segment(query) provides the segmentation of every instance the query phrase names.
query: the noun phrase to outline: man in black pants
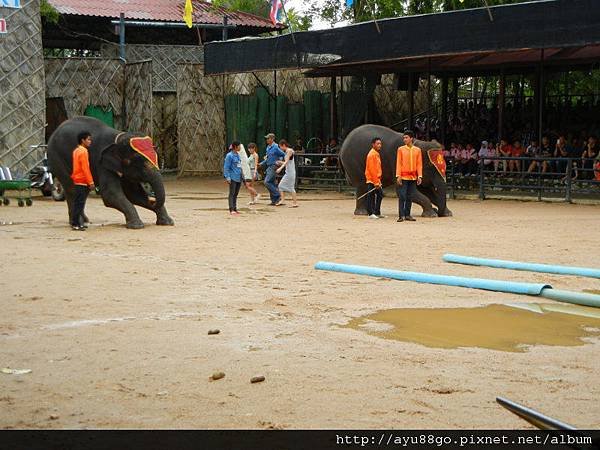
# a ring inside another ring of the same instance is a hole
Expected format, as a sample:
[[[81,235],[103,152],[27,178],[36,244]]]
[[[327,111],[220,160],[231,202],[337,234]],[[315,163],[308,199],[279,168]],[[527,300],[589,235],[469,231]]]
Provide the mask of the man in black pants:
[[[95,188],[89,164],[89,158],[88,149],[91,145],[92,141],[90,132],[83,132],[78,135],[78,146],[73,152],[73,170],[71,176],[74,186],[74,197],[71,212],[71,224],[72,230],[83,231],[87,228],[82,219],[84,212],[85,204],[90,190]]]
[[[367,210],[369,218],[374,219],[384,218],[383,217],[380,210],[383,196],[381,179],[382,171],[380,153],[382,145],[382,140],[378,137],[372,138],[372,147],[367,156],[365,167],[365,177],[367,185]]]
[[[224,176],[229,186],[229,209],[230,215],[235,216],[240,214],[237,210],[237,198],[243,179],[241,161],[239,153],[240,147],[240,141],[234,141],[231,145],[231,150],[226,156],[224,163]]]

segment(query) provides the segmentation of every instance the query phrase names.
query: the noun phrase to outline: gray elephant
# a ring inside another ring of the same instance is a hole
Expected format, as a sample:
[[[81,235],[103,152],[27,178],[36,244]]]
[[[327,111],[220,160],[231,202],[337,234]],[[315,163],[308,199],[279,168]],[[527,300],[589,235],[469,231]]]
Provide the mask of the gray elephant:
[[[77,136],[84,131],[91,133],[92,143],[89,152],[90,167],[95,184],[99,189],[105,206],[114,208],[122,212],[125,216],[127,228],[138,229],[145,227],[133,205],[140,206],[155,212],[157,217],[156,225],[170,225],[174,224],[165,207],[165,190],[157,163],[157,156],[150,137],[138,133],[122,132],[109,127],[99,120],[88,117],[76,117],[62,123],[52,135],[48,143],[47,155],[51,172],[59,179],[64,189],[70,216],[73,199],[74,186],[70,176],[72,171],[72,153],[78,143]],[[149,196],[141,183],[149,183],[155,196],[153,201]]]
[[[383,126],[367,124],[359,127],[350,132],[344,141],[340,153],[340,161],[345,173],[346,178],[350,184],[356,188],[357,200],[354,215],[366,215],[366,196],[362,197],[367,191],[365,176],[366,157],[371,147],[372,138],[378,137],[382,139],[382,147],[380,152],[382,167],[382,183],[384,187],[396,184],[396,163],[398,147],[404,145],[402,134]],[[423,208],[423,217],[451,216],[452,212],[447,208],[446,199],[445,164],[443,157],[441,144],[435,141],[430,142],[415,140],[414,145],[421,148],[423,160],[423,182],[418,188],[417,195],[412,200]],[[437,209],[431,205],[436,205]]]

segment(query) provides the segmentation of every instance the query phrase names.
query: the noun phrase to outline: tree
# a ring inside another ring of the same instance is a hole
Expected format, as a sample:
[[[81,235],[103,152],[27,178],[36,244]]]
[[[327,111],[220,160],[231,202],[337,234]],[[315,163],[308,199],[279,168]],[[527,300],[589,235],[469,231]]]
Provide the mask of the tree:
[[[356,23],[378,19],[395,17],[407,15],[423,14],[456,10],[460,9],[475,8],[485,6],[486,1],[489,6],[522,2],[524,0],[354,0],[353,8],[346,8],[345,1],[337,0],[313,0],[310,9],[311,14],[317,16],[333,25],[339,22],[346,20]]]
[[[266,0],[213,0],[212,3],[214,6],[223,7],[233,11],[241,11],[246,12],[267,18],[269,15],[271,6],[270,1]],[[305,31],[309,29],[312,24],[311,17],[302,14],[292,8],[286,10],[289,21],[295,31]]]

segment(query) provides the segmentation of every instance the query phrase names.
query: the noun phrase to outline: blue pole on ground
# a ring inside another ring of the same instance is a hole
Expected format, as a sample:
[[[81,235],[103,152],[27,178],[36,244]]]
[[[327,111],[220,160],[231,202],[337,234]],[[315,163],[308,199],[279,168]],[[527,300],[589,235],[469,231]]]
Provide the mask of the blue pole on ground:
[[[480,258],[453,254],[446,254],[442,257],[445,262],[469,265],[483,266],[497,268],[528,271],[546,273],[565,275],[571,275],[594,278],[600,278],[600,269],[578,267],[521,262],[504,260]]]
[[[558,301],[600,308],[600,295],[589,294],[551,289],[551,285],[543,284],[516,282],[453,276],[413,272],[398,271],[381,268],[333,263],[321,261],[315,264],[315,269],[320,270],[340,272],[394,279],[404,281],[411,281],[423,283],[471,288],[508,293],[540,296]]]

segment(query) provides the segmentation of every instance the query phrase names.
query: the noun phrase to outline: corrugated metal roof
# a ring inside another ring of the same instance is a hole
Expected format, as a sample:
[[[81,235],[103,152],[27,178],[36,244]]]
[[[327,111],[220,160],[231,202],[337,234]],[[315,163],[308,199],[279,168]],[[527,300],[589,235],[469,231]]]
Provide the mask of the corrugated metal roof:
[[[183,15],[185,0],[47,0],[59,13],[69,15],[96,16],[102,17],[119,18],[120,13],[124,13],[126,19],[159,21],[178,22],[183,21]],[[228,23],[234,25],[278,29],[268,19],[244,12],[229,11],[206,2],[193,0],[194,14],[194,23],[219,24],[223,23],[223,16],[227,13]]]

